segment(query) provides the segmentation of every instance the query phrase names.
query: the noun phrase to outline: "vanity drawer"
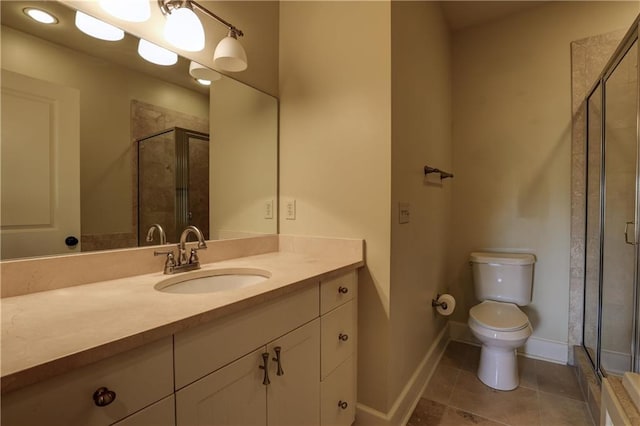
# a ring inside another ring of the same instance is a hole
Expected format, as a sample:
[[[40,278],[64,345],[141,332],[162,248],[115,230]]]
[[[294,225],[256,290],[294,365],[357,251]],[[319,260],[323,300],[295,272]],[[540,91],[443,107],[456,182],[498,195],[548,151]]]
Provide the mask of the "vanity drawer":
[[[357,271],[353,271],[346,274],[324,280],[321,281],[320,299],[321,309],[320,307],[321,316],[338,306],[354,298],[357,288]]]
[[[321,378],[323,379],[327,376],[339,365],[354,353],[356,337],[355,332],[354,302],[350,301],[321,317]]]
[[[113,426],[175,426],[175,399],[174,394],[132,415],[114,424]]]
[[[3,426],[20,425],[110,425],[173,393],[173,362],[171,337],[161,340],[70,372],[2,396],[2,407],[1,422]],[[115,400],[106,406],[97,406],[93,396],[98,389],[105,387],[115,393]]]
[[[286,296],[241,311],[192,329],[174,335],[176,390],[183,387],[241,357],[267,342],[283,335],[295,328],[318,317],[319,286],[315,284]]]
[[[355,382],[355,359],[352,355],[321,383],[321,426],[347,426],[352,424],[355,420],[356,399]]]

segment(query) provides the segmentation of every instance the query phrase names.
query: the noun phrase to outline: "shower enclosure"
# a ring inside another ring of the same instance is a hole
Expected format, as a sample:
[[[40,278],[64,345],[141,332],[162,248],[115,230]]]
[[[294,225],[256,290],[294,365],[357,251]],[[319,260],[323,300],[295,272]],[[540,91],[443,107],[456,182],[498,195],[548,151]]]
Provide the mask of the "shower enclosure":
[[[639,248],[640,149],[638,127],[639,116],[638,55],[638,20],[621,43],[588,96],[586,104],[587,129],[586,146],[586,198],[584,312],[583,344],[596,371],[602,376],[619,375],[626,371],[640,371],[640,331],[638,278]]]
[[[158,244],[157,234],[152,242],[146,242],[147,231],[152,224],[159,224],[165,230],[168,242],[177,243],[181,233],[188,225],[195,225],[201,230],[205,239],[209,239],[209,134],[176,127],[137,140],[138,156],[138,246]]]

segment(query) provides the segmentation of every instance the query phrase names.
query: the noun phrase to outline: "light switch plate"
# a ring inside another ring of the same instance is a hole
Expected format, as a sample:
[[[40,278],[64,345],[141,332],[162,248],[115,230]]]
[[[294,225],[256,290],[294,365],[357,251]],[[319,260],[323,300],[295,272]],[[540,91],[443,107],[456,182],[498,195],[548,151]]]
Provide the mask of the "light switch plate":
[[[269,200],[265,202],[264,209],[265,207],[264,214],[264,218],[267,219],[273,219],[273,200]]]
[[[296,201],[297,200],[293,199],[292,200],[288,200],[286,201],[285,210],[285,219],[288,220],[295,220],[296,218]]]
[[[405,224],[410,222],[410,204],[405,202],[400,202],[398,203],[399,209],[399,223],[401,224]]]

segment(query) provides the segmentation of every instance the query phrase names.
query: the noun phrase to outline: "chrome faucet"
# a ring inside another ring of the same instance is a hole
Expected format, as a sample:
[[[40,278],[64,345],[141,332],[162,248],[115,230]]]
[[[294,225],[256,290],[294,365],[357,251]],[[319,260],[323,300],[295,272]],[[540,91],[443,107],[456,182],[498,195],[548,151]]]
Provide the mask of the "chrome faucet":
[[[154,232],[157,228],[159,235],[159,241],[161,245],[165,245],[167,242],[166,238],[166,234],[164,230],[161,225],[157,224],[152,224],[149,228],[147,233],[146,240],[148,242],[152,242],[153,240]]]
[[[181,233],[179,245],[177,245],[179,252],[177,263],[174,256],[173,250],[163,251],[154,251],[154,256],[165,254],[167,255],[164,268],[164,274],[172,274],[180,272],[184,272],[193,270],[200,269],[200,264],[197,252],[198,250],[207,248],[202,232],[196,226],[189,226]],[[189,257],[187,257],[186,241],[190,233],[195,234],[198,240],[197,247],[193,247],[191,248]]]
[[[206,243],[203,236],[201,231],[195,226],[191,225],[184,229],[180,237],[180,241],[178,246],[179,250],[179,265],[185,264],[192,263],[192,258],[195,257],[195,261],[197,261],[199,269],[199,262],[196,251],[200,249],[207,249]],[[189,260],[187,259],[186,250],[186,241],[190,233],[196,234],[198,241],[197,249],[192,247]]]

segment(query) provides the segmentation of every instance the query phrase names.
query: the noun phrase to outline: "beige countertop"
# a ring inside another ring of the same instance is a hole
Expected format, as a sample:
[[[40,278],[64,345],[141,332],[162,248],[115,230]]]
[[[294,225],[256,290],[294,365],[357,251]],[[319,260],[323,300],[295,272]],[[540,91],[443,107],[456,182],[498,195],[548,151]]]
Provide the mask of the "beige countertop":
[[[362,255],[356,252],[327,255],[280,251],[204,264],[201,269],[240,268],[256,268],[270,271],[271,277],[265,281],[247,288],[211,293],[189,294],[171,294],[155,290],[154,285],[170,276],[159,272],[5,298],[1,300],[2,336],[1,360],[2,394],[116,354],[267,300],[272,299],[314,283],[322,276],[354,269],[364,265]]]

